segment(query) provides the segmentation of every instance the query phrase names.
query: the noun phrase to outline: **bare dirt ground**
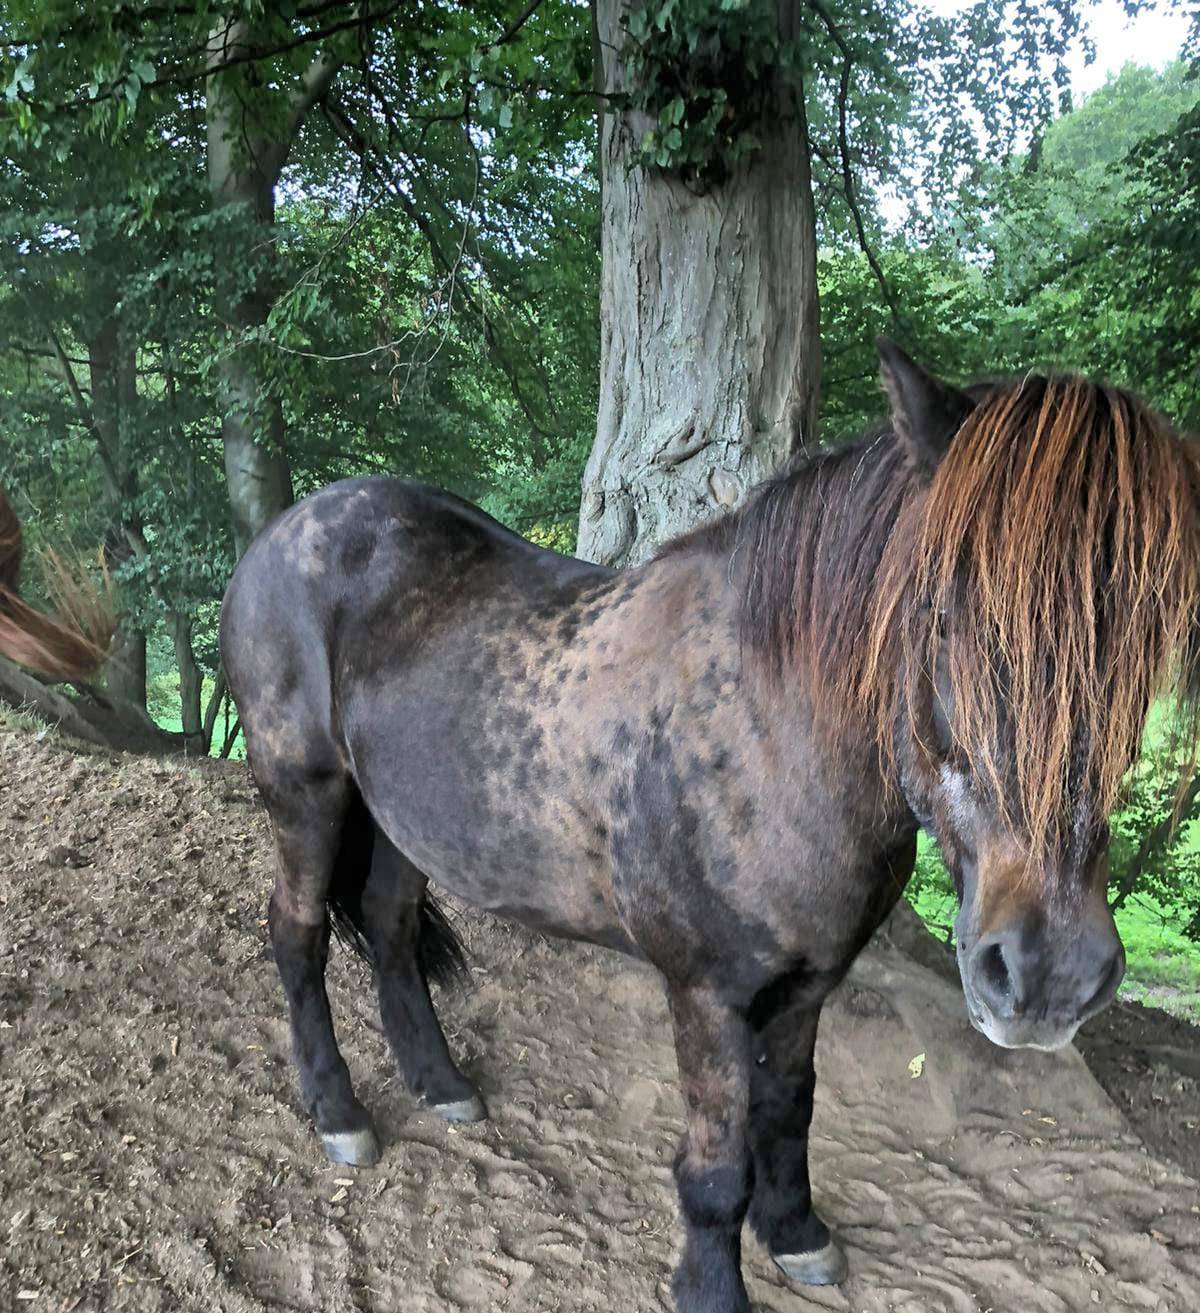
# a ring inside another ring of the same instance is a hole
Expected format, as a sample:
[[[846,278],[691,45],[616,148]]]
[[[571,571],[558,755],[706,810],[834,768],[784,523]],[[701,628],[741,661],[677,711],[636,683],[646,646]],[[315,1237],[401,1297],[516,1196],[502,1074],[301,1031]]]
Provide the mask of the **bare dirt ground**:
[[[607,954],[553,943],[466,913],[461,920],[476,965],[473,990],[441,1000],[450,1038],[490,1103],[492,1121],[452,1129],[418,1108],[391,1072],[365,971],[339,953],[331,965],[331,994],[346,1057],[387,1142],[381,1166],[361,1173],[325,1163],[303,1115],[289,1063],[283,1004],[264,934],[271,859],[264,820],[246,773],[77,754],[24,732],[0,729],[0,1309],[236,1313],[283,1309],[385,1313],[495,1309],[622,1313],[664,1309],[677,1232],[670,1166],[681,1121],[665,1008],[651,972]],[[1132,1121],[1105,1095],[1078,1055],[1001,1054],[968,1029],[954,984],[886,944],[866,957],[823,1020],[813,1154],[817,1201],[848,1247],[853,1276],[841,1290],[792,1291],[749,1237],[745,1264],[757,1310],[895,1313],[1064,1313],[1095,1309],[1200,1310],[1200,1202],[1195,1032],[1127,1008],[1092,1026],[1086,1044],[1096,1068]]]

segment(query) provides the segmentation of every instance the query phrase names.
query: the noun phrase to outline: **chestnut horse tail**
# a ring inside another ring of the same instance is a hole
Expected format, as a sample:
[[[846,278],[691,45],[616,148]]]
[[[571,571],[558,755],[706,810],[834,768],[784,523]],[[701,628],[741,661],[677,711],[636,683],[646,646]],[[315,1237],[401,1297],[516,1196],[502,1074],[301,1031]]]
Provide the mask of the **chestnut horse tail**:
[[[0,489],[0,655],[52,680],[82,680],[93,674],[102,663],[116,625],[110,603],[107,573],[99,585],[52,553],[46,556],[47,585],[59,611],[56,615],[45,614],[25,602],[18,593],[18,575],[22,554],[21,526],[7,497]]]

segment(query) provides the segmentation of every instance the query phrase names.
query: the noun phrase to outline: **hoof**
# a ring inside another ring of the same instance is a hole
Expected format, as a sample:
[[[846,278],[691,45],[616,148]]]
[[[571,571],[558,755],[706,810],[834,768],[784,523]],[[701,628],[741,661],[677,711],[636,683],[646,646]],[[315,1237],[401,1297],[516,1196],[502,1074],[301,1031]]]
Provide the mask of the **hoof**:
[[[488,1116],[486,1107],[478,1096],[474,1095],[467,1099],[444,1103],[429,1105],[432,1111],[449,1123],[471,1123],[485,1120]]]
[[[334,1163],[365,1167],[375,1166],[379,1161],[381,1156],[379,1141],[373,1129],[368,1127],[357,1130],[327,1133],[321,1133],[320,1138],[326,1156]]]
[[[807,1285],[836,1285],[844,1281],[848,1275],[849,1267],[845,1254],[832,1238],[822,1249],[798,1254],[778,1254],[771,1257],[787,1278],[795,1283]]]

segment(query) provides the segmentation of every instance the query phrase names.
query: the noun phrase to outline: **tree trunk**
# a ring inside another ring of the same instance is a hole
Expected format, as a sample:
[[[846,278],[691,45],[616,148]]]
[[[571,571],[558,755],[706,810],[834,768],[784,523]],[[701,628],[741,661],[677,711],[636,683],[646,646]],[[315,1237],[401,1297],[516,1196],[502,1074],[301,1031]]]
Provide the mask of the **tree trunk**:
[[[104,685],[119,705],[129,705],[145,713],[147,705],[147,636],[135,628],[126,616],[119,624],[103,670]]]
[[[243,221],[236,230],[244,235],[243,249],[229,252],[227,286],[216,307],[227,341],[218,368],[224,460],[237,555],[241,556],[256,533],[291,503],[293,497],[289,465],[284,448],[284,422],[280,400],[261,386],[253,344],[245,341],[247,334],[266,324],[273,299],[263,271],[253,287],[243,288],[243,269],[261,262],[258,253],[274,243],[274,188],[282,161],[276,143],[261,140],[247,125],[245,107],[220,76],[209,79],[207,102],[208,153],[207,162],[210,191],[217,206],[237,206]],[[235,55],[245,38],[240,25],[234,25],[213,37],[223,54]]]
[[[634,115],[604,114],[602,133],[601,398],[596,441],[584,475],[578,551],[582,557],[616,566],[639,562],[661,541],[737,504],[749,488],[777,469],[797,445],[813,437],[819,377],[815,219],[803,91],[779,72],[755,129],[762,146],[709,191],[699,194],[674,172],[629,166],[631,153],[647,126]],[[607,93],[622,92],[629,84],[622,58],[621,0],[595,0]],[[799,0],[777,0],[781,40],[795,34],[799,20]]]
[[[203,745],[194,738],[162,730],[145,713],[130,705],[119,705],[96,689],[79,685],[79,698],[68,697],[61,689],[52,687],[0,657],[0,703],[22,712],[34,714],[60,731],[89,742],[115,750],[156,755],[203,752]]]
[[[190,737],[205,737],[205,729],[202,717],[202,695],[203,675],[195,659],[192,643],[192,621],[179,613],[172,616],[172,633],[175,655],[180,678],[181,723],[184,734]]]
[[[126,436],[134,421],[136,402],[136,346],[128,333],[123,332],[114,312],[107,315],[95,328],[88,341],[88,352],[92,426],[99,450],[103,490],[110,520],[105,549],[109,564],[117,568],[133,554],[129,541],[131,531],[141,535],[141,525],[131,507],[137,491],[137,479]],[[104,682],[119,706],[133,707],[144,713],[147,705],[147,671],[146,636],[127,613],[121,615],[104,671]]]
[[[338,67],[334,60],[319,54],[284,104],[271,103],[263,86],[250,87],[241,68],[212,73],[207,82],[207,166],[210,191],[217,206],[235,206],[242,218],[242,249],[230,252],[226,292],[218,298],[217,312],[227,334],[227,347],[219,364],[224,458],[237,554],[241,555],[255,534],[293,501],[291,474],[284,443],[285,429],[281,401],[264,386],[255,344],[245,338],[266,324],[276,293],[260,253],[274,246],[275,187],[305,114],[325,93]],[[209,67],[213,69],[254,52],[254,36],[245,22],[233,19],[216,28],[209,42]],[[251,286],[245,287],[245,270],[257,266],[261,269]]]

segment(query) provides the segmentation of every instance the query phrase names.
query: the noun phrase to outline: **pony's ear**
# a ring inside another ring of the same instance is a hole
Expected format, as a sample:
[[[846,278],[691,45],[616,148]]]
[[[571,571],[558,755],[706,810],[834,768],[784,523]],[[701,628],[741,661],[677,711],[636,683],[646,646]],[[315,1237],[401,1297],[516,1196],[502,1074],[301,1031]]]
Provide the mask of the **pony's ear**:
[[[876,343],[881,363],[881,378],[889,398],[892,422],[897,436],[906,447],[916,467],[927,475],[932,475],[954,436],[976,404],[967,394],[937,379],[888,338],[879,336]]]

